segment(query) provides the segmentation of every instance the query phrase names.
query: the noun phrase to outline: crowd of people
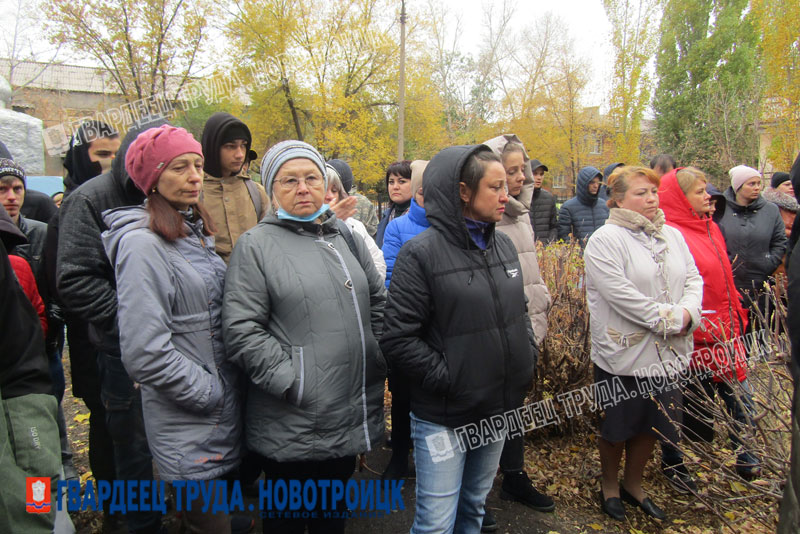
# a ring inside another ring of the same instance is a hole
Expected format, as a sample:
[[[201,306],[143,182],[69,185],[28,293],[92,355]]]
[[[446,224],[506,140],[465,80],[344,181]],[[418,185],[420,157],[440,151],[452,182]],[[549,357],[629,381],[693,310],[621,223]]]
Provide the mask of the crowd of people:
[[[381,476],[390,481],[416,473],[416,503],[412,532],[492,532],[498,524],[484,505],[499,469],[502,497],[548,513],[556,501],[535,487],[526,471],[523,434],[463,447],[458,429],[488,421],[523,406],[547,332],[551,297],[539,270],[537,250],[558,240],[579,242],[583,252],[595,384],[613,384],[620,399],[603,407],[597,444],[601,465],[601,510],[616,520],[626,519],[626,503],[659,520],[668,516],[644,490],[644,469],[659,441],[662,471],[677,492],[698,491],[681,453],[680,440],[713,440],[713,416],[700,399],[719,396],[738,426],[730,435],[739,475],[750,481],[760,475],[760,460],[741,437],[753,423],[754,407],[747,375],[749,354],[741,339],[774,282],[786,292],[787,250],[793,239],[800,158],[790,173],[775,172],[764,194],[762,173],[742,164],[729,170],[730,186],[721,194],[699,168],[678,166],[669,155],[659,155],[647,167],[617,163],[578,170],[574,196],[557,209],[555,197],[543,187],[547,164],[532,158],[516,134],[501,135],[478,145],[443,148],[428,161],[396,161],[386,169],[384,180],[390,203],[379,217],[372,203],[358,192],[351,167],[342,159],[325,160],[315,146],[291,139],[270,146],[260,161],[259,183],[248,172],[257,157],[248,125],[228,113],[215,113],[206,121],[201,140],[158,117],[142,118],[123,137],[106,124],[88,120],[74,133],[65,160],[64,194],[50,198],[26,188],[26,171],[5,152],[0,159],[0,286],[3,328],[19,334],[3,336],[0,393],[10,421],[37,421],[41,443],[12,442],[23,462],[0,469],[11,477],[77,478],[61,406],[65,385],[61,354],[68,343],[73,393],[90,409],[89,462],[96,480],[238,481],[251,488],[256,480],[349,480],[358,457],[385,442],[384,386],[391,391],[391,457]],[[180,518],[187,532],[243,533],[255,527],[251,517],[195,508]],[[299,518],[264,516],[264,532],[345,532],[345,514]],[[122,517],[104,508],[105,532],[163,533],[161,512],[134,509]],[[53,529],[46,515],[6,516],[12,531]],[[697,379],[681,388],[652,388],[678,369]],[[452,448],[445,455],[431,436],[446,437]],[[15,506],[0,490],[0,505]]]

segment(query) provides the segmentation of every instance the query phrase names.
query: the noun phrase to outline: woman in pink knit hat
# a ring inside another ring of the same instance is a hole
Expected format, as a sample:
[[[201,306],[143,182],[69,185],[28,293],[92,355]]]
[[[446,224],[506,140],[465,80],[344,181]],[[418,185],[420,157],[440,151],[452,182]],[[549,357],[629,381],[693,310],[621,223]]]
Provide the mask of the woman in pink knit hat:
[[[241,388],[238,370],[226,360],[221,331],[221,308],[226,265],[214,251],[214,225],[200,201],[204,161],[200,144],[184,129],[166,125],[141,132],[126,153],[125,167],[133,182],[147,195],[144,205],[110,210],[102,214],[108,229],[102,236],[106,252],[115,269],[118,300],[118,320],[122,361],[131,378],[141,386],[144,418],[149,446],[162,480],[215,482],[210,491],[221,493],[221,481],[230,480],[239,464],[241,453]],[[189,532],[231,533],[231,518],[223,513],[203,512],[197,502],[189,511],[183,501],[183,520]],[[236,516],[237,521],[244,520],[251,527],[252,519]]]

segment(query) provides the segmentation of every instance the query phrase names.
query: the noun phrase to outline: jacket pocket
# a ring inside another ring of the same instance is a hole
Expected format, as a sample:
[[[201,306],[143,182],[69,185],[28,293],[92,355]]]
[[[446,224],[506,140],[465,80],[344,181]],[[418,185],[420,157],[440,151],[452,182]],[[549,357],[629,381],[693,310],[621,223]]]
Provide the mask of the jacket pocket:
[[[292,366],[295,372],[295,380],[293,384],[290,388],[287,395],[289,401],[299,407],[302,403],[305,387],[305,367],[303,347],[291,346],[291,356]]]
[[[621,346],[627,348],[634,346],[643,341],[646,335],[646,332],[637,332],[624,334],[609,326],[607,329],[608,334],[612,341]]]

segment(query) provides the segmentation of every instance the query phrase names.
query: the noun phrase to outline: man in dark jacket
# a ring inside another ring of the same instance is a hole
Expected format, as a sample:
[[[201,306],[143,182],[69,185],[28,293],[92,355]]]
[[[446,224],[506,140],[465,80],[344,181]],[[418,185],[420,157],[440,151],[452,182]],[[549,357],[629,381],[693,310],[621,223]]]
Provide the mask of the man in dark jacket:
[[[26,201],[22,209],[23,216],[29,219],[47,223],[56,212],[56,208],[51,197],[38,191],[32,190],[28,190]],[[0,140],[0,158],[14,160],[13,156],[4,143]]]
[[[57,291],[56,269],[61,211],[52,218],[48,225],[44,255],[45,286],[41,296],[46,301],[51,327],[48,336],[48,354],[60,361],[64,343],[63,324],[67,327],[66,337],[69,343],[72,395],[82,399],[90,411],[89,428],[89,464],[95,479],[110,481],[116,478],[113,442],[106,424],[106,415],[100,395],[100,382],[97,364],[97,351],[89,340],[87,322],[78,315],[63,307]],[[119,133],[104,123],[97,121],[85,121],[74,133],[64,160],[64,167],[67,173],[64,181],[66,198],[81,185],[111,169],[112,162],[121,144]],[[107,529],[112,530],[112,525],[123,522],[119,516],[106,515]],[[54,324],[58,320],[62,324]]]
[[[585,241],[598,228],[604,224],[609,214],[609,209],[603,200],[599,200],[599,190],[603,176],[598,169],[588,166],[579,170],[576,188],[576,196],[570,199],[562,205],[558,215],[558,239],[566,241],[570,239],[570,235],[576,240]]]
[[[557,212],[554,195],[542,188],[544,173],[549,171],[548,167],[540,162],[538,159],[533,159],[530,163],[534,181],[534,190],[531,202],[530,215],[530,220],[533,227],[536,240],[548,244],[557,239]]]
[[[101,399],[106,411],[106,421],[114,444],[117,478],[124,480],[147,480],[153,478],[152,460],[147,443],[142,417],[141,398],[121,363],[117,322],[117,299],[114,269],[107,258],[101,239],[101,233],[107,229],[100,215],[107,209],[142,204],[145,195],[131,182],[124,165],[127,148],[142,131],[167,123],[161,117],[146,117],[134,124],[123,140],[118,156],[113,161],[111,171],[100,175],[81,185],[66,197],[62,205],[58,244],[57,275],[58,293],[67,309],[89,323],[89,337],[98,354],[98,365],[101,387]],[[161,517],[159,512],[128,512],[126,518],[131,532],[156,532],[160,529]]]
[[[36,312],[19,285],[8,259],[7,248],[13,248],[25,243],[25,237],[11,220],[4,208],[0,207],[0,322],[4,335],[0,336],[0,458],[0,532],[52,532],[55,518],[56,487],[60,468],[58,434],[56,423],[56,402],[51,393],[52,386],[45,353],[42,329]],[[27,476],[50,478],[50,494],[43,496],[51,501],[51,511],[47,513],[26,513],[26,480]]]
[[[20,211],[25,204],[28,193],[26,186],[26,175],[24,169],[11,160],[0,158],[0,201],[13,222],[26,235],[27,243],[16,247],[10,252],[24,258],[30,265],[38,286],[42,286],[42,273],[41,262],[47,228],[47,224],[34,220],[27,220]]]

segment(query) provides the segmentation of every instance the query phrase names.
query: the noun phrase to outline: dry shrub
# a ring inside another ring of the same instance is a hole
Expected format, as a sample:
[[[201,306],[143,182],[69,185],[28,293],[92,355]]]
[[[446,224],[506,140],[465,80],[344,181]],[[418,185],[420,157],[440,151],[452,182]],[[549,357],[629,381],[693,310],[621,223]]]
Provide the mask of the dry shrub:
[[[693,401],[713,420],[714,437],[712,442],[694,441],[684,438],[677,447],[684,453],[685,463],[699,483],[699,493],[695,496],[700,503],[717,515],[731,532],[743,532],[745,525],[757,524],[766,531],[774,531],[777,524],[777,509],[788,472],[791,443],[791,415],[793,384],[788,364],[790,356],[787,332],[785,304],[770,287],[765,298],[751,314],[745,345],[749,358],[747,378],[751,388],[752,402],[751,419],[745,425],[736,421],[717,394],[715,398],[702,394],[694,394],[690,389],[684,388],[684,407],[688,401]],[[739,475],[736,468],[737,458],[742,451],[756,455],[760,463],[760,475],[749,482]],[[742,401],[747,396],[744,388],[737,382],[727,381],[738,406],[744,408]],[[738,443],[729,438],[734,435],[738,438]],[[694,377],[691,384],[700,384]]]
[[[775,531],[778,516],[777,511],[788,472],[791,442],[791,415],[793,384],[788,364],[791,359],[787,333],[785,301],[770,287],[760,306],[751,313],[746,345],[749,355],[748,381],[752,390],[753,410],[749,424],[739,424],[726,408],[720,396],[696,395],[684,387],[685,400],[690,398],[709,414],[714,426],[714,439],[709,443],[684,439],[677,446],[684,453],[685,463],[698,482],[699,492],[690,498],[716,515],[723,532]],[[583,280],[584,273],[581,247],[575,243],[555,243],[538,249],[541,274],[551,293],[552,305],[548,317],[548,334],[541,350],[531,402],[552,398],[561,422],[548,428],[560,434],[569,434],[578,431],[596,432],[595,416],[587,402],[582,414],[571,418],[566,417],[559,395],[580,389],[592,383],[591,344],[589,328],[589,317]],[[759,458],[761,470],[758,477],[748,481],[739,476],[736,467],[738,454],[744,450]],[[743,386],[735,382],[730,385],[737,403],[742,401]],[[660,447],[656,446],[653,462],[660,463]],[[728,437],[732,434],[738,435],[738,445]]]
[[[533,401],[550,398],[557,398],[560,394],[579,389],[592,383],[592,367],[590,357],[589,317],[583,280],[584,274],[583,251],[577,242],[569,243],[557,242],[544,247],[541,243],[537,244],[538,258],[541,274],[551,294],[552,304],[548,314],[548,332],[542,347],[536,371],[535,388],[531,395]],[[549,428],[560,433],[571,432],[584,426],[587,421],[583,418],[567,418],[559,402],[554,403],[561,422]]]

